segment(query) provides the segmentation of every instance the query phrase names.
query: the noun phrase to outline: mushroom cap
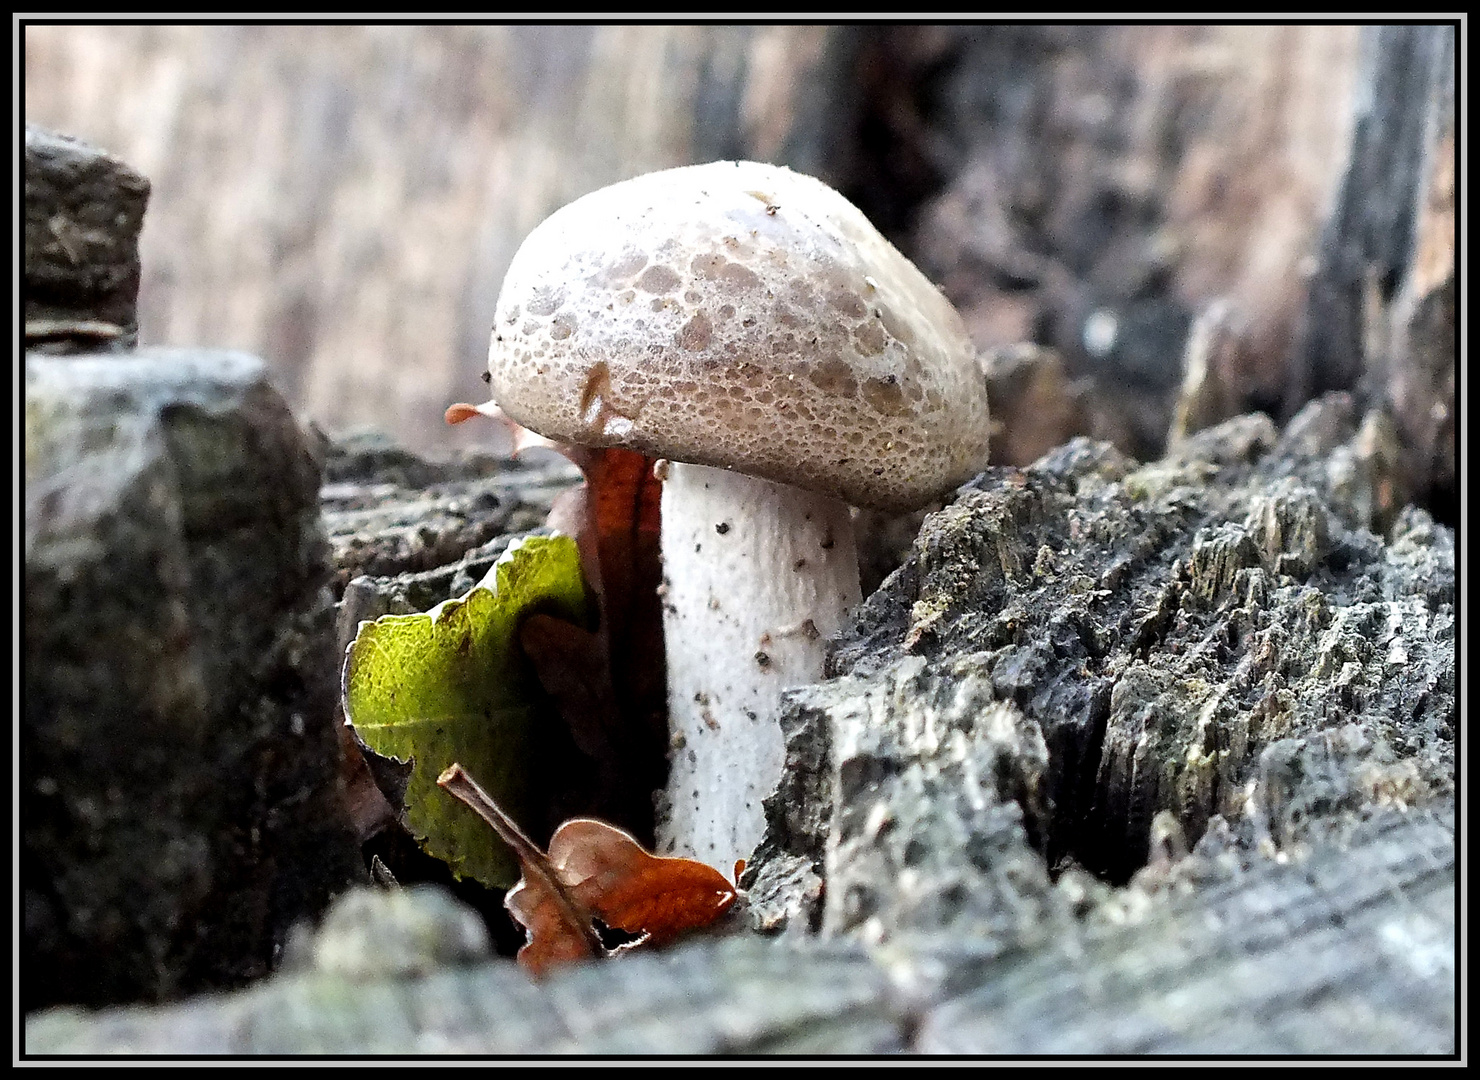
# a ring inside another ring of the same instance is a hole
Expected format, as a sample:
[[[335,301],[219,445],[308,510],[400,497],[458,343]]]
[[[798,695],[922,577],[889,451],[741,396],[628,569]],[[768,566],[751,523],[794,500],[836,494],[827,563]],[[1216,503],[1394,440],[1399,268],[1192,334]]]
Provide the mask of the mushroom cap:
[[[620,446],[676,461],[726,468],[880,509],[911,509],[972,476],[987,463],[988,408],[984,381],[962,319],[943,295],[840,194],[814,178],[781,167],[750,162],[717,162],[648,174],[595,191],[558,210],[532,232],[515,255],[498,300],[489,363],[494,400],[517,422],[548,437],[589,446]]]

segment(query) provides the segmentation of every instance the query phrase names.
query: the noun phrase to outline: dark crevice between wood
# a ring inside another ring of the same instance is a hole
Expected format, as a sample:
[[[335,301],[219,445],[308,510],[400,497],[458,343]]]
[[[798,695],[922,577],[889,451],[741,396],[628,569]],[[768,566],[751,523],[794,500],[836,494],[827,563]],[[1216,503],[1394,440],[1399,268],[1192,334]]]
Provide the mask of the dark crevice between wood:
[[[1095,690],[1082,724],[1056,726],[1048,742],[1049,766],[1047,771],[1049,818],[1045,829],[1036,829],[1029,823],[1029,837],[1035,848],[1043,853],[1051,872],[1055,877],[1070,865],[1078,865],[1100,877],[1120,883],[1112,869],[1126,864],[1122,853],[1108,849],[1103,833],[1092,825],[1092,813],[1110,707],[1110,682],[1105,682]]]

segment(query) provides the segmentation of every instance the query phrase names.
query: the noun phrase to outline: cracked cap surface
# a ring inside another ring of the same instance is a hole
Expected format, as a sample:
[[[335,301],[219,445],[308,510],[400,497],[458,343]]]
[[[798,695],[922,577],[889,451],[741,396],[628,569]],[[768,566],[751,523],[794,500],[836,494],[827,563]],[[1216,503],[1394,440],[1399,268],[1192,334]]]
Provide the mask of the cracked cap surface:
[[[727,468],[881,509],[913,508],[972,476],[986,464],[988,411],[984,382],[961,318],[941,293],[842,196],[818,180],[782,167],[748,162],[719,162],[647,174],[588,194],[551,215],[528,236],[510,266],[497,305],[489,362],[493,397],[509,416],[542,435],[587,446],[621,446],[677,461]]]

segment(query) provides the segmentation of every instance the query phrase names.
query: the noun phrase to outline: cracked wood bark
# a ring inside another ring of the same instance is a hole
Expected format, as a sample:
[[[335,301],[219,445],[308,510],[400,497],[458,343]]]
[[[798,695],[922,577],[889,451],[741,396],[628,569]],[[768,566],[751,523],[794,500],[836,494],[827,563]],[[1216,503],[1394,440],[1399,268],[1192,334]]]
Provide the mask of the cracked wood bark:
[[[911,560],[874,596],[832,660],[839,677],[789,696],[787,780],[769,804],[769,844],[747,874],[752,921],[781,935],[770,942],[744,935],[572,970],[536,986],[505,961],[405,975],[283,973],[252,991],[157,1012],[53,1013],[30,1020],[27,1048],[59,1053],[189,1046],[203,1052],[614,1052],[1449,1053],[1454,1045],[1453,536],[1421,511],[1405,511],[1385,540],[1359,523],[1366,473],[1349,400],[1314,403],[1279,437],[1263,417],[1239,418],[1192,437],[1175,458],[1138,467],[1105,445],[1073,442],[1031,469],[990,471],[924,527]]]
[[[924,676],[963,684],[962,664],[1030,721],[1012,760],[1034,761],[1038,736],[1050,748],[1046,768],[1014,783],[1018,791],[1040,786],[1041,814],[1020,795],[1027,830],[1053,865],[1066,858],[1120,880],[1145,861],[1150,820],[1159,809],[1171,811],[1194,840],[1214,815],[1247,821],[1276,846],[1299,834],[1301,817],[1388,799],[1423,801],[1452,793],[1454,760],[1453,535],[1420,510],[1403,510],[1385,542],[1368,531],[1371,490],[1383,482],[1380,463],[1362,456],[1363,437],[1342,398],[1314,402],[1280,438],[1263,416],[1241,417],[1198,434],[1169,459],[1139,467],[1102,444],[1073,441],[1025,471],[989,472],[925,525],[910,561],[864,604],[855,633],[843,639],[830,667],[891,699],[884,687],[924,660]],[[841,784],[849,759],[837,751],[837,738],[854,724],[835,683],[797,696],[798,710],[832,711],[833,773]],[[1003,739],[981,714],[961,728],[968,740]],[[906,748],[868,766],[893,769],[919,750]],[[1015,789],[1001,769],[992,770],[999,795]]]
[[[396,944],[380,950],[380,972],[364,964],[376,954],[367,940],[352,946],[353,967],[320,951],[317,969],[285,973],[254,989],[157,1010],[53,1011],[28,1018],[24,1046],[27,1054],[747,1054],[854,1054],[916,1051],[937,1054],[1442,1054],[1453,1052],[1453,814],[1387,811],[1301,861],[1286,864],[1250,855],[1220,839],[1203,843],[1175,870],[1106,901],[1060,881],[1053,936],[999,951],[941,935],[906,949],[870,950],[853,941],[726,939],[569,970],[543,983],[534,983],[509,961],[485,962],[467,950],[465,924],[435,904],[413,920],[421,927],[440,918],[447,929],[420,938],[430,965]],[[374,937],[374,906],[355,901],[361,939]]]
[[[328,564],[318,511],[319,464],[259,360],[237,352],[153,348],[114,354],[26,357],[25,710],[17,719],[21,766],[24,1005],[164,999],[266,975],[291,924],[315,914],[363,868],[340,807],[330,718],[336,697]]]
[[[795,754],[772,857],[755,864],[758,918],[818,926],[832,939],[810,947],[788,940],[753,964],[753,943],[725,943],[573,973],[560,1027],[535,1011],[550,1004],[498,974],[484,1009],[462,1030],[458,1003],[427,983],[383,979],[347,1008],[302,1005],[303,1027],[268,1014],[301,1047],[392,1046],[545,1048],[822,1049],[1087,1047],[1124,1052],[1155,1049],[1442,1052],[1453,1043],[1452,956],[1453,608],[1453,534],[1392,500],[1392,422],[1330,399],[1297,416],[1278,443],[1267,423],[1250,419],[1194,436],[1169,461],[1139,469],[1105,449],[1076,443],[1027,473],[993,473],[925,529],[911,563],[885,589],[837,663],[845,678],[794,699]],[[101,1030],[133,1046],[190,1029],[203,1047],[256,1038],[256,1004],[305,984],[287,976],[240,997],[162,1012],[55,1020],[83,1044]],[[1115,949],[1066,929],[1066,912],[1087,925],[1141,919]],[[859,996],[830,998],[807,978],[810,967]],[[1148,857],[1156,864],[1114,892],[1078,867],[1121,881]],[[1021,989],[1023,1014],[993,993],[1000,979]],[[1430,205],[1443,206],[1443,170],[1430,170]],[[1040,935],[1082,946],[1081,954],[1057,954]]]

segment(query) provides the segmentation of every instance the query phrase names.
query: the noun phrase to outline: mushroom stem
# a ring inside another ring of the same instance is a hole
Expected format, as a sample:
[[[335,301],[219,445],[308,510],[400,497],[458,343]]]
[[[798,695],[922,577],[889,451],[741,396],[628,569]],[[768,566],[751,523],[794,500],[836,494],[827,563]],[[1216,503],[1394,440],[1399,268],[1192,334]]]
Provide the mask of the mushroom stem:
[[[765,830],[762,802],[780,779],[784,753],[777,708],[782,689],[818,681],[823,673],[824,643],[862,599],[849,508],[836,499],[725,470],[673,462],[662,494],[663,601],[672,753],[666,805],[658,815],[659,850],[696,858],[726,868],[749,856]]]

